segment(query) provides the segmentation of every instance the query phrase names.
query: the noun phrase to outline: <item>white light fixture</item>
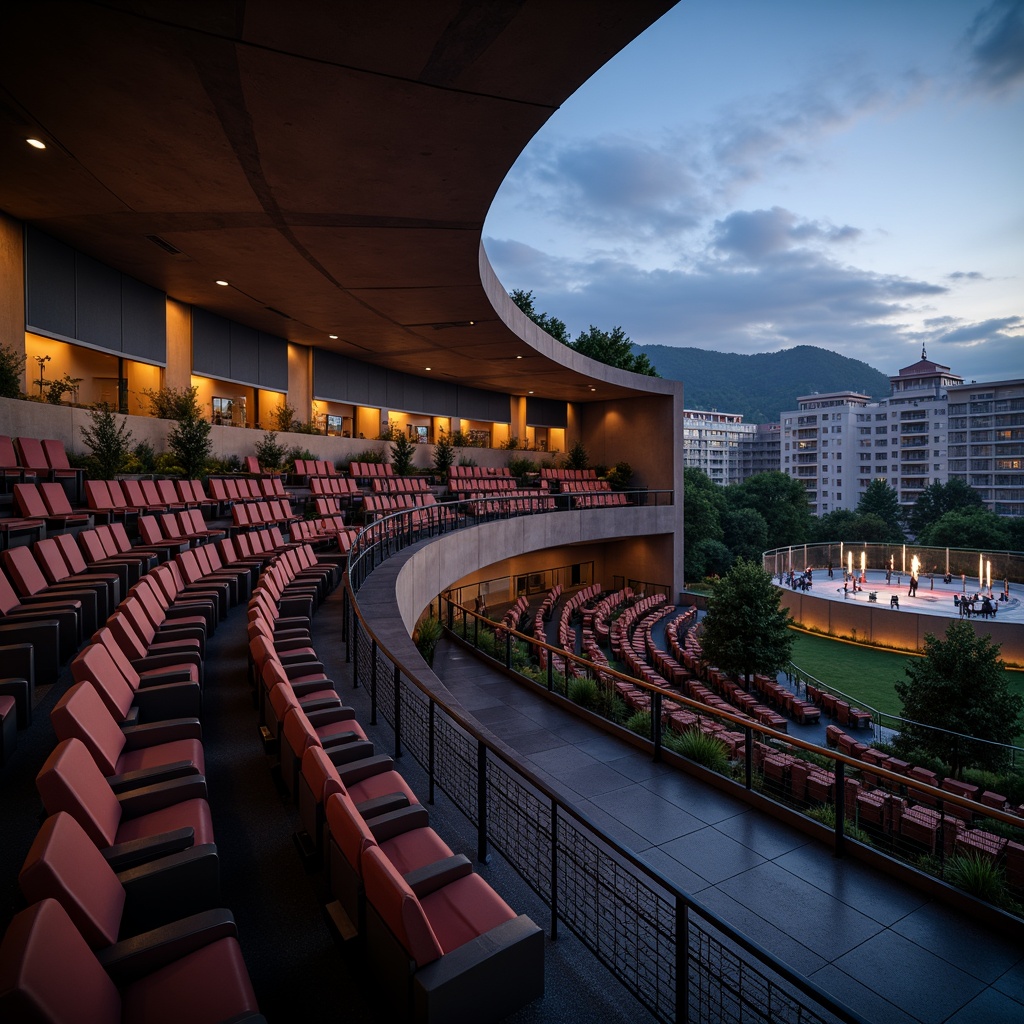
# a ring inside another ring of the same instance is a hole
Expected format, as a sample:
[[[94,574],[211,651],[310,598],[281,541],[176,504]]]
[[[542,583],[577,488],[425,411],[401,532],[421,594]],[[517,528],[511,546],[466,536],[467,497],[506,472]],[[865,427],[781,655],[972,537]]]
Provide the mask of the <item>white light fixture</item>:
[[[229,286],[229,282],[225,280],[216,280],[215,283],[216,285],[225,287]]]
[[[426,370],[424,371],[431,371],[433,367],[427,366],[423,368]]]
[[[27,138],[25,141],[31,146],[36,149],[40,150],[44,150],[47,148],[44,142],[36,138]]]
[[[517,355],[515,359],[520,360],[524,357],[521,355]]]
[[[330,334],[329,337],[330,340],[338,340],[338,335],[334,334]]]

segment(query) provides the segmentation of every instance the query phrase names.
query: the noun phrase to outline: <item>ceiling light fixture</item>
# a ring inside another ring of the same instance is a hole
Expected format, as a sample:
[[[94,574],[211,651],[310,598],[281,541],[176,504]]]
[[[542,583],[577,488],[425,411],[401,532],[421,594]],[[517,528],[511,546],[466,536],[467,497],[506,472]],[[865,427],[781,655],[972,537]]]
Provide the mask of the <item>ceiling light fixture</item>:
[[[338,340],[338,335],[334,334],[330,334],[329,337],[330,340]]]
[[[424,371],[431,371],[433,367],[427,366],[423,368],[426,370]]]
[[[36,138],[27,138],[25,141],[31,146],[36,149],[40,150],[44,150],[47,148],[44,142]]]
[[[215,283],[216,285],[225,287],[229,286],[229,282],[225,280],[216,280]]]

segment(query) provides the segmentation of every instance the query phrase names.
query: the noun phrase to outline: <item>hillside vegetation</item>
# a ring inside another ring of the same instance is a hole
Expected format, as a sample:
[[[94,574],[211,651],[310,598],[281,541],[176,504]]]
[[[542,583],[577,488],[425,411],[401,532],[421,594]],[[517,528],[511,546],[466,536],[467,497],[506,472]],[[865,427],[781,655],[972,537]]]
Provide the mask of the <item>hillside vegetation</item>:
[[[864,362],[813,346],[801,346],[773,353],[745,355],[659,345],[637,346],[634,351],[647,356],[661,377],[683,381],[685,408],[741,413],[746,421],[758,423],[778,421],[782,409],[795,409],[799,396],[820,392],[854,390],[877,400],[889,395],[889,377]]]

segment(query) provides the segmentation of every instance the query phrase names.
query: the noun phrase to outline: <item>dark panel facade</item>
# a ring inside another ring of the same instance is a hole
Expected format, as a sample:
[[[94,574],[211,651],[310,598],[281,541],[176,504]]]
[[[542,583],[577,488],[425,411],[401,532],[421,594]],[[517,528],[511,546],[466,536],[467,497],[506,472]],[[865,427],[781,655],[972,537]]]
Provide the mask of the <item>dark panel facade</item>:
[[[84,343],[112,351],[122,351],[121,323],[121,274],[109,267],[80,253],[76,253],[75,261],[76,277],[76,328],[74,337]]]
[[[28,328],[69,338],[76,338],[76,290],[75,251],[45,234],[27,227],[25,238],[26,315]]]
[[[260,332],[258,340],[259,361],[258,366],[258,383],[260,387],[281,391],[288,391],[288,362],[287,341],[279,337]]]
[[[230,379],[231,361],[231,322],[227,319],[211,313],[199,307],[192,307],[192,354],[193,372],[201,375]]]
[[[121,281],[121,297],[122,319],[121,331],[123,352],[127,356],[162,365],[166,365],[166,298],[163,292],[122,274]]]
[[[528,396],[526,400],[526,424],[532,426],[541,426],[561,428],[567,428],[567,402],[552,399],[536,398]]]

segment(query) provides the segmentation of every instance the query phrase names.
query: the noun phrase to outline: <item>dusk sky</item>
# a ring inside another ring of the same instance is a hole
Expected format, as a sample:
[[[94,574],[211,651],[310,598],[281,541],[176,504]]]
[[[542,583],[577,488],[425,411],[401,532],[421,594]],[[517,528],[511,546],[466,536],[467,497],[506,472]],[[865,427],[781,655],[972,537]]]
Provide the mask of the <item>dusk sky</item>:
[[[889,375],[919,358],[921,349],[970,381],[1024,376],[1024,0],[683,0],[565,102],[527,148],[500,189],[485,226],[484,248],[506,288],[533,290],[536,308],[565,321],[573,337],[588,326],[622,326],[634,342],[755,354],[810,343],[863,360]]]

